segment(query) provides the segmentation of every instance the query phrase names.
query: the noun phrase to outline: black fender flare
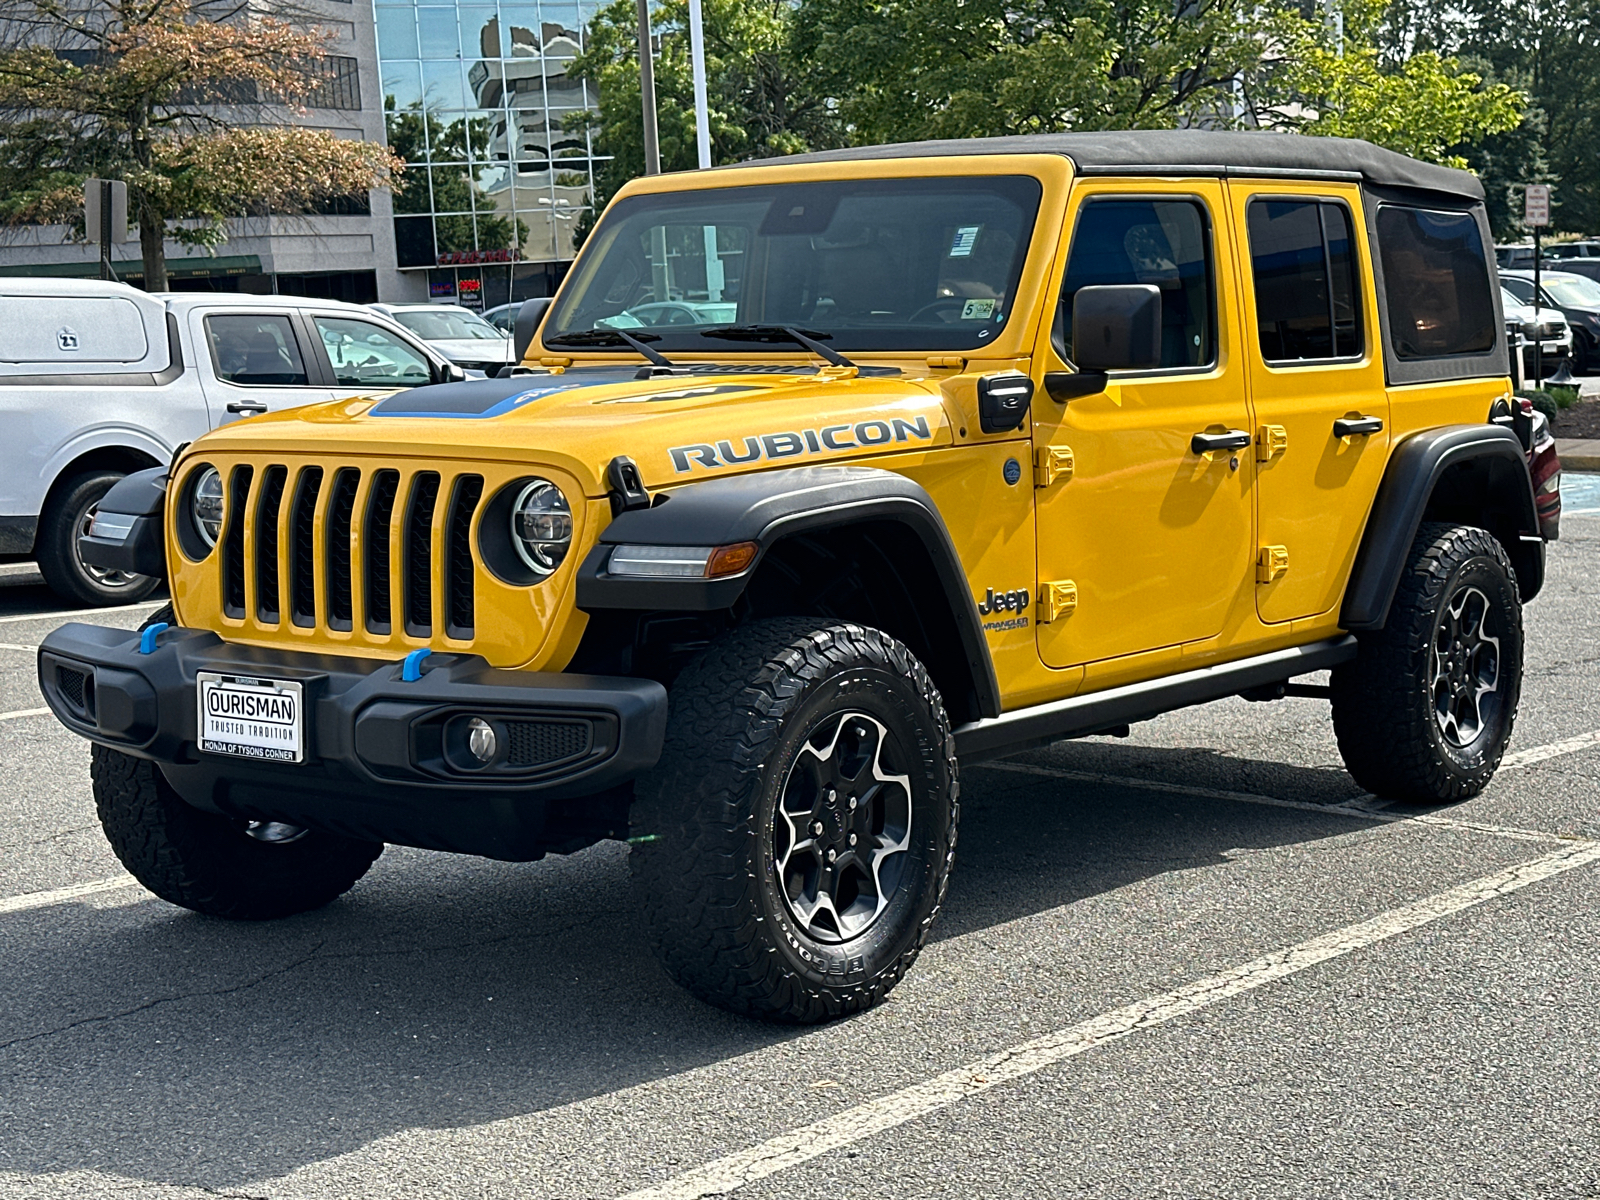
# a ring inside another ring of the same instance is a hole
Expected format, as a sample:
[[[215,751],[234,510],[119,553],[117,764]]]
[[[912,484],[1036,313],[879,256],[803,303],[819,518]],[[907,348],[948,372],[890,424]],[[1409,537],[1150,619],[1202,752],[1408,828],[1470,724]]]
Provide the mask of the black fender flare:
[[[158,466],[130,473],[112,486],[98,506],[100,512],[132,518],[121,540],[85,535],[79,537],[79,549],[85,562],[91,565],[165,579],[167,573],[163,519],[169,473],[169,467]]]
[[[904,525],[928,553],[952,613],[982,713],[994,717],[1000,712],[999,691],[993,664],[961,559],[935,503],[921,486],[905,476],[874,467],[819,466],[756,473],[689,484],[657,498],[653,506],[620,512],[606,528],[578,571],[576,603],[579,610],[712,611],[731,608],[743,594],[769,549],[785,537],[869,521],[889,521]],[[758,555],[742,573],[719,579],[630,578],[610,575],[606,569],[613,546],[621,544],[712,547],[757,542]]]
[[[1474,485],[1472,500],[1450,502],[1440,516],[1465,516],[1463,505],[1476,510],[1489,530],[1502,542],[1516,570],[1523,602],[1533,599],[1543,585],[1545,544],[1539,534],[1537,511],[1525,450],[1511,429],[1492,424],[1445,426],[1421,432],[1401,442],[1392,454],[1379,487],[1343,601],[1340,623],[1347,630],[1365,631],[1383,628],[1411,546],[1426,515],[1447,475],[1470,470]]]

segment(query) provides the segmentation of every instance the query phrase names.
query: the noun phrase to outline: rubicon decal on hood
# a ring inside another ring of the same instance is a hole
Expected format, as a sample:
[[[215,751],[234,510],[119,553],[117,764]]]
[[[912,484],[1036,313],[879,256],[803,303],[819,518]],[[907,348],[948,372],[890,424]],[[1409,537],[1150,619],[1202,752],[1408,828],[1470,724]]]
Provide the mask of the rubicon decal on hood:
[[[819,428],[751,435],[716,442],[673,447],[668,451],[676,473],[691,472],[696,467],[714,469],[830,452],[879,447],[897,443],[933,440],[927,416],[920,415],[912,419],[897,417],[827,425]]]

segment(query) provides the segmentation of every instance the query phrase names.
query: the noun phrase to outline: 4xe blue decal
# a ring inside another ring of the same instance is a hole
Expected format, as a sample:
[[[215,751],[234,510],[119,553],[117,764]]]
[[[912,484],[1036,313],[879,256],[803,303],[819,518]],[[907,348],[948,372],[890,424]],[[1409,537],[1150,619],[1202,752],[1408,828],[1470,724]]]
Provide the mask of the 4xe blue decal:
[[[711,469],[750,464],[830,451],[870,448],[915,440],[932,440],[932,435],[926,415],[910,420],[904,418],[878,419],[824,426],[820,428],[770,433],[720,441],[714,444],[695,444],[673,447],[668,451],[676,473],[690,472],[696,466]]]

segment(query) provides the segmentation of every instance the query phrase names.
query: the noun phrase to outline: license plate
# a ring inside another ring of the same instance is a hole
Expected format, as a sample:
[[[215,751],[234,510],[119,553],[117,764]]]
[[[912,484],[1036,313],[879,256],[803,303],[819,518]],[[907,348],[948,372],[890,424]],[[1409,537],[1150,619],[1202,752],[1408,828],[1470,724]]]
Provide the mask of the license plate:
[[[298,682],[200,671],[197,676],[199,712],[199,748],[205,752],[270,761],[301,762],[304,756],[302,685]]]

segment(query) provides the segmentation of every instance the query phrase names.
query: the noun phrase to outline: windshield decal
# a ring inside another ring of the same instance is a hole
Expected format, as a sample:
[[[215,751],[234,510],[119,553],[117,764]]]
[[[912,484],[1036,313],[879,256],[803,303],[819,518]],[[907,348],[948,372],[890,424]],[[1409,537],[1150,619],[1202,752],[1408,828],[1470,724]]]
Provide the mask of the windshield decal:
[[[837,451],[877,447],[895,443],[932,440],[933,436],[926,414],[912,419],[898,417],[828,425],[820,428],[742,436],[709,444],[693,444],[675,447],[668,451],[676,474],[690,472],[696,467],[714,469]]]

